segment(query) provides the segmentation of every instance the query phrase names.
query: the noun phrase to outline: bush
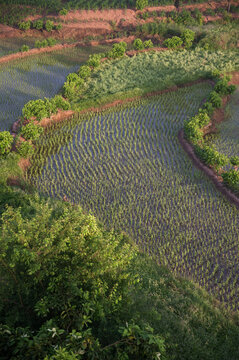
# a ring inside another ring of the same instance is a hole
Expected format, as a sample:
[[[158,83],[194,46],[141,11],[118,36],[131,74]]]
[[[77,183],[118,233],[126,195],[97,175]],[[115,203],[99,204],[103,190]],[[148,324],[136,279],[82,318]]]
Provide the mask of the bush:
[[[229,78],[225,77],[221,79],[216,83],[214,89],[218,94],[222,95],[226,95],[231,94],[235,91],[236,87],[235,85],[228,85]]]
[[[56,39],[49,37],[47,40],[48,46],[52,46],[56,45],[57,42]]]
[[[173,38],[169,38],[165,40],[163,44],[170,49],[174,49],[175,50],[181,47],[183,43],[183,41],[180,37],[176,36],[171,37]]]
[[[143,46],[144,44],[144,48],[150,48],[154,47],[154,46],[151,40],[146,40],[145,42],[144,40]]]
[[[239,156],[231,156],[233,157],[229,157],[231,158],[229,159],[231,164],[235,167],[237,167],[235,168],[239,167]]]
[[[76,73],[72,73],[67,76],[67,79],[63,86],[63,90],[64,96],[71,100],[76,96],[80,94],[80,93],[83,89],[82,85],[84,84],[84,79],[83,79],[78,75]]]
[[[64,8],[59,11],[59,15],[64,16],[68,14],[68,10]]]
[[[19,28],[20,30],[24,30],[25,31],[30,29],[31,25],[31,21],[30,20],[25,22],[24,21],[20,23],[19,24]]]
[[[25,52],[29,51],[29,46],[27,45],[22,45],[20,49],[21,52]]]
[[[27,125],[23,126],[22,127],[20,132],[21,136],[22,136],[27,140],[37,140],[44,131],[42,127],[33,123],[28,123]]]
[[[6,155],[10,152],[14,138],[13,137],[10,133],[9,131],[3,131],[1,132],[0,133],[0,155]]]
[[[136,9],[139,10],[143,10],[147,5],[148,7],[148,0],[136,0]]]
[[[22,142],[17,149],[17,150],[21,157],[26,158],[27,158],[32,156],[34,152],[34,148],[32,144],[26,141],[27,142]]]
[[[53,102],[54,102],[56,109],[67,110],[71,109],[70,108],[70,103],[65,99],[61,96],[60,95],[56,95],[55,97],[50,100]]]
[[[201,129],[200,128],[199,124],[192,120],[190,120],[184,124],[184,133],[187,140],[193,144],[196,144],[203,141],[203,133]]]
[[[183,31],[181,37],[182,37],[183,43],[185,47],[185,48],[189,49],[192,45],[195,38],[195,32],[189,29],[187,29]]]
[[[239,193],[239,171],[235,170],[236,169],[232,169],[228,171],[221,174],[221,175],[223,179],[224,184],[230,188],[233,191],[237,193]]]
[[[55,30],[61,30],[62,28],[62,24],[59,24],[55,25]]]
[[[42,40],[41,42],[41,40],[37,40],[35,41],[35,45],[33,45],[37,48],[43,48],[48,46],[48,40],[46,39]]]
[[[53,30],[54,26],[54,25],[53,21],[49,20],[47,20],[45,24],[45,27],[46,31],[51,32]]]
[[[154,359],[159,353],[164,356],[164,341],[153,333],[153,329],[146,325],[139,326],[127,315],[127,323],[122,322],[124,310],[132,296],[131,292],[137,281],[138,277],[132,270],[137,253],[133,245],[128,242],[125,236],[112,231],[108,232],[98,225],[94,217],[86,214],[77,206],[73,207],[56,203],[52,206],[50,202],[46,203],[35,203],[34,212],[29,219],[24,218],[20,209],[8,208],[1,217],[0,241],[0,275],[2,282],[0,289],[0,311],[1,319],[5,325],[0,325],[0,346],[3,358],[56,360],[71,359],[141,359]],[[10,265],[10,271],[6,271],[6,263]],[[26,314],[23,308],[28,310]]]
[[[38,30],[42,30],[43,28],[43,24],[44,26],[43,21],[44,20],[36,20],[33,24],[33,28],[37,29]]]
[[[222,101],[221,97],[216,91],[212,91],[210,94],[210,98],[209,99],[212,104],[214,108],[220,108],[222,105]]]
[[[140,50],[144,49],[144,45],[141,39],[138,38],[134,40],[133,45],[134,49],[139,50]]]
[[[88,66],[95,68],[100,66],[101,55],[99,54],[93,54],[89,56],[89,60],[87,62]]]
[[[205,145],[199,150],[197,146],[196,151],[196,153],[200,158],[206,165],[214,167],[217,171],[218,170],[222,167],[228,164],[229,160],[225,155],[218,152],[218,151],[211,147],[206,145]]]
[[[115,59],[118,58],[122,57],[125,53],[126,52],[127,44],[125,42],[121,42],[119,43],[113,44],[112,49],[108,54],[108,57],[111,58]]]
[[[81,78],[86,79],[89,77],[90,77],[91,73],[91,69],[90,67],[86,65],[82,65],[79,70],[78,73]]]
[[[49,117],[50,114],[46,106],[46,104],[45,100],[39,99],[37,100],[31,100],[27,103],[24,106],[22,110],[22,114],[24,118],[29,120],[34,117],[39,121],[43,118],[45,117]]]
[[[208,115],[210,116],[212,115],[214,111],[214,107],[211,102],[207,101],[209,102],[207,102],[204,104],[203,109],[205,109]]]

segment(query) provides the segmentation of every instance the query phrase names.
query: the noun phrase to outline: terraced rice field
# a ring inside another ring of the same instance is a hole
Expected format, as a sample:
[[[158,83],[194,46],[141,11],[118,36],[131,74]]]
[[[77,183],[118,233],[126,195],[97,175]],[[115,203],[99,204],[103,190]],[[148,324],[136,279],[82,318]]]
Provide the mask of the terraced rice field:
[[[67,199],[73,203],[80,203],[86,210],[90,210],[108,227],[126,231],[140,246],[143,251],[156,256],[159,262],[166,265],[177,274],[192,278],[233,309],[238,309],[239,285],[238,273],[239,237],[238,232],[239,214],[236,208],[225,200],[203,173],[196,169],[182,149],[177,138],[178,131],[182,128],[184,120],[194,115],[211,90],[209,83],[202,83],[148,99],[143,100],[105,112],[79,117],[60,125],[54,125],[38,143],[32,166],[27,175],[29,181],[43,193],[55,197]]]
[[[0,64],[0,131],[8,130],[14,121],[16,121],[21,114],[22,107],[30,100],[48,97],[53,97],[61,88],[68,74],[77,70],[80,64],[86,61],[90,53],[105,50],[101,47],[95,48],[71,48],[48,54],[41,54],[41,56],[31,56],[28,58],[14,61],[9,64]]]
[[[16,38],[4,39],[0,39],[0,56],[2,56],[10,54],[16,52],[18,52],[22,45],[26,44],[27,45],[30,47],[34,47],[35,39],[31,37],[26,37],[22,38]]]
[[[230,157],[235,155],[239,156],[239,123],[238,119],[239,109],[239,86],[236,91],[232,96],[230,101],[226,109],[226,117],[225,121],[218,125],[218,133],[216,138],[213,142],[217,150],[226,155]]]

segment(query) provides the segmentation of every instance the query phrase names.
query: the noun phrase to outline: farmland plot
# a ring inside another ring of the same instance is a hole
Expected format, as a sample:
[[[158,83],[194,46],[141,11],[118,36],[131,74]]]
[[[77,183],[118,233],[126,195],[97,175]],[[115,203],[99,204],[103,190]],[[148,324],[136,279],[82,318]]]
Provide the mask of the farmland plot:
[[[28,101],[46,97],[53,97],[60,89],[65,81],[66,76],[70,73],[77,70],[80,64],[86,61],[90,53],[100,51],[102,51],[102,47],[97,48],[72,48],[59,51],[48,54],[42,54],[39,56],[33,56],[6,64],[0,65],[0,131],[8,130],[13,122],[17,120],[21,113],[22,108]]]
[[[178,131],[182,128],[184,120],[194,115],[211,90],[209,83],[203,83],[136,103],[110,111],[77,118],[60,125],[56,125],[39,141],[33,163],[27,175],[30,182],[42,192],[51,196],[66,199],[73,203],[80,203],[86,211],[90,210],[108,227],[126,231],[140,246],[143,251],[156,256],[159,262],[166,265],[177,274],[192,278],[213,293],[219,299],[226,302],[232,309],[238,308],[239,282],[238,277],[239,265],[237,260],[239,255],[238,234],[239,213],[237,209],[221,196],[203,173],[196,169],[181,148],[177,138]]]

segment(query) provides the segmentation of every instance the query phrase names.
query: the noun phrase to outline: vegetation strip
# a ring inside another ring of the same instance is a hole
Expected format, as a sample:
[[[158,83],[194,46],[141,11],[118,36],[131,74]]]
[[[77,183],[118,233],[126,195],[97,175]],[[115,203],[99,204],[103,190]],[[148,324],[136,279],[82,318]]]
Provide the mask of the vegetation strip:
[[[229,201],[234,204],[239,208],[239,198],[226,187],[223,184],[218,178],[218,177],[213,170],[207,167],[195,154],[193,147],[185,138],[184,132],[182,128],[178,134],[178,139],[184,150],[188,155],[191,159],[193,163],[196,167],[204,172],[212,181],[216,187],[228,200]]]

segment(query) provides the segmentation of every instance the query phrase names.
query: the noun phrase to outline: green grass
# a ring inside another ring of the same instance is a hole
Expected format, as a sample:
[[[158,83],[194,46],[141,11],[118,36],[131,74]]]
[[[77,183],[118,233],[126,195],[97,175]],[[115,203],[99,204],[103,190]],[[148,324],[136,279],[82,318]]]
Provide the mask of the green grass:
[[[184,120],[194,115],[212,88],[206,83],[202,83],[189,88],[185,88],[147,100],[141,100],[136,103],[101,114],[75,119],[61,126],[57,125],[43,138],[39,141],[33,161],[33,165],[28,174],[29,181],[43,193],[52,196],[62,198],[66,196],[72,203],[80,203],[87,211],[91,210],[106,226],[126,231],[136,242],[145,253],[156,255],[159,262],[167,266],[176,274],[191,278],[207,289],[234,310],[238,308],[237,298],[238,294],[238,235],[237,226],[239,219],[238,210],[222,197],[203,173],[196,169],[183,151],[177,139],[177,133],[182,128]]]
[[[32,56],[19,60],[12,61],[8,63],[0,65],[0,70],[1,74],[0,81],[0,131],[8,130],[13,123],[21,114],[22,108],[28,101],[46,97],[53,97],[61,88],[68,74],[78,69],[80,64],[85,62],[88,58],[89,54],[107,49],[100,46],[96,48],[88,47],[66,49],[39,56]]]
[[[111,62],[103,63],[102,67],[94,73],[88,83],[86,88],[80,98],[74,100],[73,106],[83,108],[99,104],[106,103],[116,98],[125,98],[136,95],[141,95],[149,91],[160,90],[176,85],[195,80],[201,77],[206,77],[212,70],[229,71],[239,68],[238,51],[225,52],[221,51],[213,52],[208,52],[203,50],[183,51],[177,51],[153,52],[141,54],[132,58],[127,57]]]

